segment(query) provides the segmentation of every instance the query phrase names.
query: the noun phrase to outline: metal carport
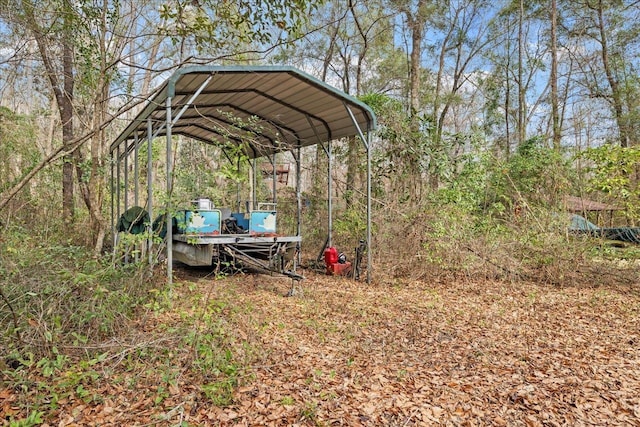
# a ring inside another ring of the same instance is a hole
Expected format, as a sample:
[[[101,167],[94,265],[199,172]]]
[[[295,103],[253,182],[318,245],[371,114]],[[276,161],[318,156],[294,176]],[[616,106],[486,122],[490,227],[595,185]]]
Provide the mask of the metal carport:
[[[360,137],[366,151],[367,175],[367,283],[371,280],[371,142],[376,123],[375,114],[366,104],[299,70],[286,66],[196,66],[179,69],[163,83],[147,104],[110,146],[112,165],[112,230],[115,240],[115,219],[121,214],[121,208],[127,209],[127,195],[120,195],[120,179],[127,181],[129,156],[134,155],[135,200],[138,201],[138,147],[146,142],[150,148],[153,138],[166,137],[166,185],[167,197],[171,194],[173,159],[171,143],[173,135],[180,135],[209,144],[221,144],[235,141],[243,146],[248,157],[253,159],[284,151],[299,152],[300,147],[321,144],[329,158],[329,189],[331,189],[331,141],[347,137]],[[167,221],[167,263],[168,281],[172,280],[172,229],[169,215]],[[328,207],[329,215],[328,241],[331,242],[332,222],[331,190],[329,193]],[[151,219],[153,210],[151,185],[148,185],[147,204]],[[301,202],[299,184],[296,193],[299,213]],[[151,168],[148,168],[147,183],[152,184]],[[151,150],[147,150],[149,157],[146,161],[151,162]],[[251,135],[249,141],[239,135]]]

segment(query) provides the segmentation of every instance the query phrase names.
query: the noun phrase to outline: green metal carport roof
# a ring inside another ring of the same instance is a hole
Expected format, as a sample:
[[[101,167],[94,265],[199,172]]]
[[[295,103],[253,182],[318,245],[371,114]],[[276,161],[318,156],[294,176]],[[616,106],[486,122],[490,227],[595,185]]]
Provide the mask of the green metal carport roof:
[[[194,66],[177,70],[158,90],[145,107],[111,145],[112,152],[124,141],[146,137],[148,118],[154,123],[154,137],[166,135],[167,126],[157,126],[166,121],[167,101],[169,98],[173,112],[171,130],[172,134],[182,135],[208,143],[248,143],[247,155],[252,158],[268,155],[278,152],[357,135],[373,130],[376,126],[375,115],[367,105],[321,81],[292,67],[284,66]]]

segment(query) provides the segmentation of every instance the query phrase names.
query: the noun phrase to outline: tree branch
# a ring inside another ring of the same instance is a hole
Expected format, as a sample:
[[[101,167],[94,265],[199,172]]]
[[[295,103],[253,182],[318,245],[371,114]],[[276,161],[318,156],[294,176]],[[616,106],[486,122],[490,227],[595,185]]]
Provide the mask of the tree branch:
[[[70,154],[82,145],[97,133],[104,129],[116,119],[120,115],[125,112],[130,110],[142,102],[143,99],[130,105],[123,109],[117,114],[105,121],[101,123],[99,127],[79,137],[73,139],[66,144],[59,147],[53,152],[45,158],[38,164],[16,184],[10,189],[0,193],[0,212],[4,209],[17,193],[29,183],[31,179],[39,173],[43,169],[63,157]]]

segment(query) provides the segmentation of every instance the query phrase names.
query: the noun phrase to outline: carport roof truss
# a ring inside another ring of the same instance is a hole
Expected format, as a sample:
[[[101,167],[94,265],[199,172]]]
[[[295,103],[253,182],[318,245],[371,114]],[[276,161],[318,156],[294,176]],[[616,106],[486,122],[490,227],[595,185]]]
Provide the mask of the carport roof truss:
[[[197,66],[179,69],[162,85],[144,108],[111,145],[112,153],[124,142],[128,152],[132,149],[132,141],[146,139],[150,121],[153,137],[165,136],[169,127],[172,135],[182,135],[207,143],[219,145],[232,144],[245,144],[247,157],[253,158],[351,136],[360,136],[366,144],[363,133],[375,129],[375,115],[367,105],[319,80],[292,67],[284,66]]]

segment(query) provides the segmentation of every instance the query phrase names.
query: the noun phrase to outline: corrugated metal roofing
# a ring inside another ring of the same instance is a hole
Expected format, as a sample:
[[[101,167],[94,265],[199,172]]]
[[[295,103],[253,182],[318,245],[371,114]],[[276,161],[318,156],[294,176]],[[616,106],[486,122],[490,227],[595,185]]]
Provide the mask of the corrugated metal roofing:
[[[146,138],[148,117],[152,119],[155,136],[166,136],[166,131],[167,99],[170,99],[172,117],[178,117],[172,123],[172,134],[182,135],[211,144],[247,144],[247,154],[252,158],[287,150],[365,133],[375,128],[375,115],[367,105],[319,80],[292,67],[280,66],[199,66],[180,69],[161,86],[146,106],[111,145],[112,152],[122,142],[134,139],[136,134],[140,139]]]
[[[571,212],[599,211],[607,211],[622,210],[622,208],[612,205],[579,197],[573,196],[566,196],[564,199],[567,210]]]

